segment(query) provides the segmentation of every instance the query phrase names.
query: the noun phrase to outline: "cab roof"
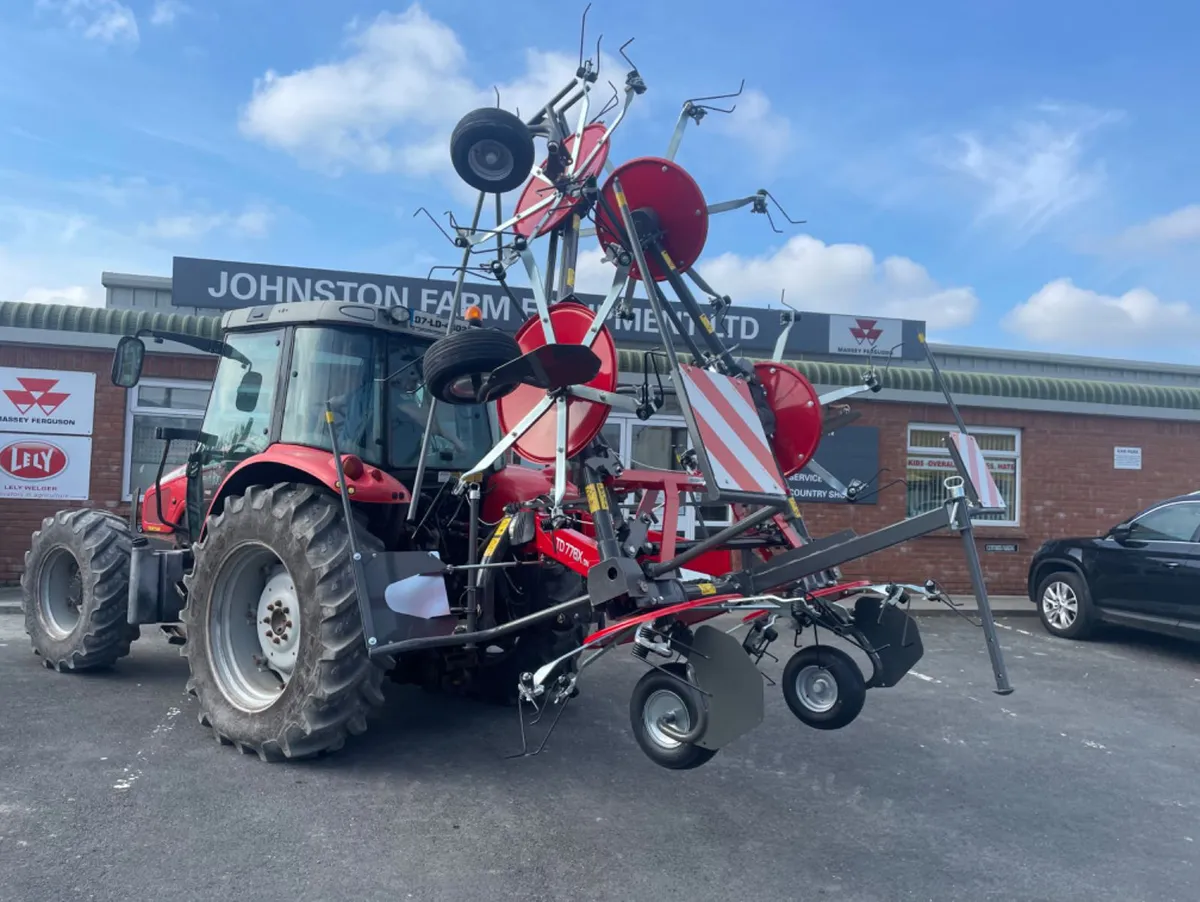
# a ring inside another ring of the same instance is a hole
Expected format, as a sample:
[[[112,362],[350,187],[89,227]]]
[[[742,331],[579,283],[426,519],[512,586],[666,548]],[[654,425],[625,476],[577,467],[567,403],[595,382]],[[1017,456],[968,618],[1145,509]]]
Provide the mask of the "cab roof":
[[[447,319],[430,313],[401,306],[388,307],[352,302],[320,300],[291,303],[271,304],[233,309],[222,316],[222,331],[246,331],[270,326],[331,325],[377,329],[390,333],[415,335],[435,339],[447,334]],[[454,323],[454,332],[467,327],[465,321],[459,320]]]

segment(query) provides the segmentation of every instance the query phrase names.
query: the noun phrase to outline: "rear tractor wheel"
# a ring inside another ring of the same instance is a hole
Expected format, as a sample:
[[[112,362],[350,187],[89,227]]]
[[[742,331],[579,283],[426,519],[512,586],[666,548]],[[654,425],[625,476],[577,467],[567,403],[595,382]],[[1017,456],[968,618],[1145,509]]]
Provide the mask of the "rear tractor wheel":
[[[34,652],[41,656],[46,667],[61,671],[86,671],[107,667],[130,653],[131,643],[141,635],[139,626],[127,624],[129,572],[133,536],[127,522],[108,512],[87,508],[59,512],[43,521],[41,528],[34,532],[21,579],[26,633],[30,636]]]
[[[266,761],[304,758],[340,749],[348,736],[365,732],[368,714],[382,704],[383,665],[368,657],[353,579],[349,534],[339,501],[324,490],[308,485],[251,486],[242,496],[229,497],[223,510],[211,519],[205,539],[195,547],[195,567],[186,579],[189,596],[181,617],[189,640],[182,650],[190,669],[189,691],[198,698],[201,723],[211,728],[218,739]],[[360,527],[355,534],[362,551],[382,549],[380,542]]]

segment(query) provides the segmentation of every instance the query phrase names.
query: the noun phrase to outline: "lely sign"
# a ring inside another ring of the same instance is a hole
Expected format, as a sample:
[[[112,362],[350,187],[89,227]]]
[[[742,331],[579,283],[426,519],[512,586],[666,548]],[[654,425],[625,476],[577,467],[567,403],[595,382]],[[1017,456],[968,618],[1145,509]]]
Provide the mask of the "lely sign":
[[[91,437],[82,436],[58,436],[51,438],[41,435],[0,433],[0,498],[36,500],[87,500],[89,496],[90,475]]]

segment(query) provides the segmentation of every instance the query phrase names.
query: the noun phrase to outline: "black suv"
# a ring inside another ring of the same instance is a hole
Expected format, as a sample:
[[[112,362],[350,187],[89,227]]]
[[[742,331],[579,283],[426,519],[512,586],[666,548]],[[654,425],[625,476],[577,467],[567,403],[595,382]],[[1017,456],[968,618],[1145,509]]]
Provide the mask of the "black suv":
[[[1105,622],[1200,640],[1200,491],[1157,503],[1099,537],[1047,540],[1033,556],[1028,573],[1028,596],[1037,606],[1043,625],[1054,636],[1084,639],[1098,623]]]

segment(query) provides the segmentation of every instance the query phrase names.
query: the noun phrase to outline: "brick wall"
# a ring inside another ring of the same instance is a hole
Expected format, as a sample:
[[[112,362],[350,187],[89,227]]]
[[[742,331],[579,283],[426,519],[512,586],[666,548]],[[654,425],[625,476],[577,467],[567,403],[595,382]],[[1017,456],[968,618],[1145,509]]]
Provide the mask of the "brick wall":
[[[1047,537],[1098,533],[1156,500],[1200,488],[1200,479],[1193,475],[1193,457],[1200,435],[1200,424],[1046,413],[964,408],[967,424],[1021,428],[1021,526],[1014,528],[979,528],[976,536],[990,593],[1023,595],[1029,557]],[[127,516],[127,506],[121,502],[125,425],[125,392],[109,383],[111,351],[0,344],[0,365],[90,371],[97,373],[90,502],[78,502],[78,506],[102,506]],[[958,536],[948,533],[919,539],[843,568],[848,575],[920,583],[931,576],[953,593],[969,592],[969,582]],[[853,405],[863,411],[862,423],[880,426],[880,466],[887,469],[879,483],[905,476],[907,426],[911,422],[952,424],[944,406],[860,401]],[[802,509],[815,536],[850,527],[860,534],[900,520],[906,515],[903,484],[885,490],[875,505],[806,504]],[[18,580],[31,531],[56,509],[54,503],[0,500],[0,585]],[[186,356],[147,355],[145,376],[210,380],[215,364],[211,359]],[[1143,448],[1142,471],[1113,470],[1113,445],[1131,445]],[[1019,553],[986,553],[983,547],[986,542],[1017,542]]]
[[[1052,537],[1099,534],[1122,519],[1161,499],[1200,488],[1200,479],[1194,473],[1194,450],[1200,440],[1200,424],[1053,413],[966,408],[961,411],[968,426],[995,426],[1021,429],[1020,527],[976,528],[976,537],[989,593],[1024,595],[1029,558],[1043,541]],[[909,542],[843,568],[846,575],[920,583],[932,576],[952,593],[969,593],[970,585],[959,536],[949,531]],[[862,411],[861,423],[880,426],[880,466],[887,469],[878,484],[904,476],[906,461],[906,432],[908,423],[953,423],[945,406],[862,401],[853,405]],[[902,519],[905,514],[905,486],[899,484],[881,493],[875,506],[808,504],[802,508],[814,536],[850,527],[860,534]],[[1141,446],[1143,458],[1141,471],[1113,469],[1113,446]],[[985,543],[1018,543],[1018,553],[985,552]]]
[[[121,502],[125,429],[126,392],[110,382],[112,351],[101,349],[62,348],[28,345],[2,344],[0,348],[0,366],[26,367],[55,370],[89,371],[97,374],[92,449],[90,494],[92,500],[66,503],[68,507],[104,507],[127,517],[128,505]],[[19,580],[31,533],[48,516],[63,505],[59,502],[0,499],[0,586]],[[216,363],[211,358],[177,355],[147,354],[143,374],[148,377],[211,380]]]

